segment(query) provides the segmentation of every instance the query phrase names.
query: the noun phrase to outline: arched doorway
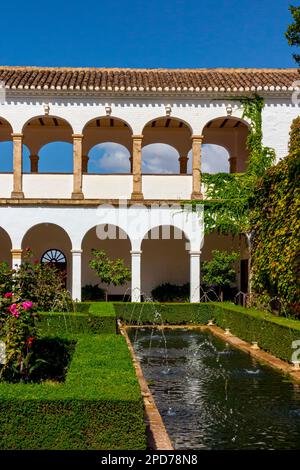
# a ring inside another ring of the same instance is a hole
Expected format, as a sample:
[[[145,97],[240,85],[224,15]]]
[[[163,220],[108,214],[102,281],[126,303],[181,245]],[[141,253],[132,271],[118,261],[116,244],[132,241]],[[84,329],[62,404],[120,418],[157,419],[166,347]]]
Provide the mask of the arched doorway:
[[[51,265],[55,266],[56,269],[60,272],[65,283],[65,287],[66,287],[67,279],[67,261],[66,257],[62,251],[58,249],[54,248],[51,248],[44,252],[42,256],[41,257],[41,263],[48,263]]]
[[[152,291],[163,284],[182,286],[190,282],[190,271],[189,244],[187,239],[181,230],[173,226],[159,226],[149,231],[144,238],[141,247],[142,252],[141,273],[141,289],[144,296],[149,297],[152,295]],[[189,297],[189,288],[187,287],[187,301]]]
[[[101,289],[106,289],[106,286],[101,283],[94,270],[88,265],[92,257],[92,249],[103,250],[108,258],[113,260],[122,259],[129,269],[131,265],[131,258],[130,254],[131,248],[131,243],[126,233],[120,228],[114,225],[108,224],[101,224],[90,229],[85,235],[82,242],[82,285],[83,293],[97,292],[97,286]],[[130,281],[125,284],[118,286],[110,285],[108,291],[108,300],[129,300],[130,294]],[[100,290],[98,294],[101,298],[93,300],[103,300],[104,297]]]
[[[65,282],[67,290],[71,290],[71,251],[72,245],[69,236],[63,228],[55,224],[46,222],[44,223],[38,224],[30,228],[24,236],[22,243],[22,249],[30,248],[33,255],[33,259],[37,262],[53,262],[57,268],[62,271],[65,269]]]

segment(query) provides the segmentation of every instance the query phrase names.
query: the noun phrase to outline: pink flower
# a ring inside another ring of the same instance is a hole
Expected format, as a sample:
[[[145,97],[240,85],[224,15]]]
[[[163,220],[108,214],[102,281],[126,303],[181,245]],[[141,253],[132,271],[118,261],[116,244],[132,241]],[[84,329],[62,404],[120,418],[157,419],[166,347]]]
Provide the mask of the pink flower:
[[[4,297],[7,298],[11,298],[13,296],[12,292],[8,292],[4,294]]]
[[[13,316],[17,318],[19,317],[19,313],[17,309],[17,305],[16,304],[12,304],[8,309]]]
[[[26,301],[22,303],[22,306],[24,310],[30,309],[32,307],[33,303],[30,301]]]

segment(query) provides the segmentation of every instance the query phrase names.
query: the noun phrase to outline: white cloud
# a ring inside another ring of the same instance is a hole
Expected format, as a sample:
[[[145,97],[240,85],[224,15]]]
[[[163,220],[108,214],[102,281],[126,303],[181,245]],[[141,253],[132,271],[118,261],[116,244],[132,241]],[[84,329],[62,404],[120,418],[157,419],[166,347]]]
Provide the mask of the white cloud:
[[[89,161],[89,172],[102,173],[130,173],[130,160],[129,162],[130,155],[129,151],[123,146],[119,144],[115,143],[103,143],[95,146],[89,153],[90,160]]]
[[[229,173],[229,154],[227,150],[223,147],[218,145],[212,144],[203,144],[202,149],[202,172],[207,173],[215,173],[222,172]],[[190,151],[188,155],[189,156],[188,167],[188,171],[190,174],[192,166],[192,156]]]
[[[142,151],[142,173],[159,173],[166,174],[179,173],[179,163],[178,161],[179,155],[176,149],[166,144],[156,143],[145,146]]]

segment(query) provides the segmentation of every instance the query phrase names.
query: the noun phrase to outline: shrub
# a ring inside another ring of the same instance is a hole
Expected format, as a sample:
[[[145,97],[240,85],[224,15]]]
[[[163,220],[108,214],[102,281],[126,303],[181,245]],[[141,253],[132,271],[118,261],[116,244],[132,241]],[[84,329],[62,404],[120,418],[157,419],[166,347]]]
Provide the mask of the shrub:
[[[0,449],[25,450],[37,449],[42,450],[72,449],[76,450],[145,449],[146,443],[143,402],[127,346],[123,337],[114,335],[78,335],[76,339],[76,348],[64,383],[55,384],[51,383],[35,384],[0,384],[0,424],[1,432]]]
[[[113,260],[109,259],[105,252],[101,250],[92,249],[93,258],[90,260],[89,265],[96,273],[102,283],[106,284],[107,287],[105,291],[105,300],[108,301],[108,290],[110,285],[112,284],[115,286],[123,285],[131,279],[131,274],[130,270],[126,267],[123,259],[117,259]]]
[[[0,313],[1,317],[0,326],[0,336],[5,345],[5,361],[1,368],[0,377],[10,381],[29,381],[32,370],[38,365],[39,359],[33,355],[32,346],[37,337],[37,328],[34,320],[36,316],[32,309],[33,304],[29,301],[22,301],[10,292],[8,292],[0,300]]]
[[[99,285],[93,285],[89,284],[82,287],[82,300],[85,301],[95,301],[104,300],[105,298],[105,291],[98,286]]]
[[[73,304],[70,293],[65,288],[63,275],[57,268],[54,263],[48,263],[32,262],[32,252],[28,248],[22,263],[14,276],[14,281],[15,289],[19,294],[22,297],[32,301],[40,310],[47,311],[73,311]]]
[[[0,265],[0,296],[3,296],[5,293],[10,292],[13,290],[13,278],[14,270],[12,270],[9,266],[7,262],[1,262]]]
[[[188,301],[190,293],[190,285],[189,283],[182,285],[176,285],[168,283],[165,283],[158,286],[152,290],[151,294],[154,300],[160,302],[173,302],[171,301],[177,302],[181,301],[184,302]]]

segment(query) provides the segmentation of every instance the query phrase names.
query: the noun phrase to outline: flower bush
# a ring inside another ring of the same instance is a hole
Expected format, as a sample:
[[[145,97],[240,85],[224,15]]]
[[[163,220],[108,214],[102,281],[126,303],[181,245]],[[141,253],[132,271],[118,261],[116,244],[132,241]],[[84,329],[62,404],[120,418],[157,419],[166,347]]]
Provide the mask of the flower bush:
[[[0,373],[0,378],[10,381],[29,381],[31,373],[38,364],[38,360],[32,361],[32,346],[38,335],[35,320],[36,315],[34,305],[31,301],[25,301],[11,292],[7,292],[0,299],[0,333],[1,339],[5,344],[5,362],[2,366]]]

